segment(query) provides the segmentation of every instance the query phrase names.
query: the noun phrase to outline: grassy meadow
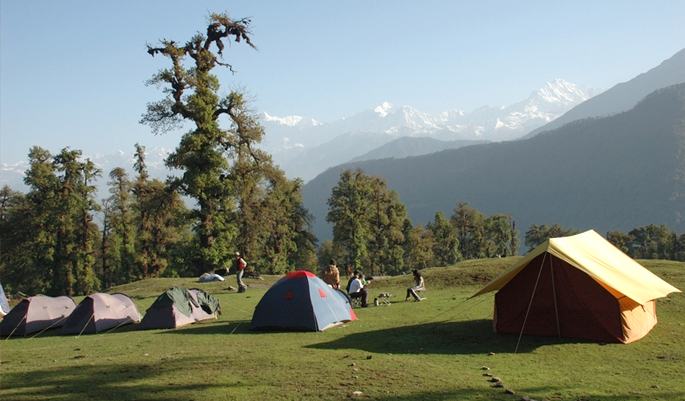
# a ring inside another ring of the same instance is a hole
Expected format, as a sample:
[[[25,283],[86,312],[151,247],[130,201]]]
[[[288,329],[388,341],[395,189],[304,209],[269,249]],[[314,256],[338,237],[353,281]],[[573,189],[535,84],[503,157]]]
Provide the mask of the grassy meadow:
[[[679,292],[657,302],[658,324],[647,337],[631,344],[602,344],[580,340],[525,336],[492,333],[493,293],[467,300],[478,288],[516,260],[509,258],[462,262],[452,267],[424,269],[428,289],[425,302],[405,302],[405,289],[413,284],[410,276],[375,279],[371,284],[370,296],[389,291],[392,305],[356,309],[358,320],[320,332],[252,332],[248,330],[253,309],[270,285],[280,277],[266,277],[262,280],[248,279],[249,291],[241,295],[226,288],[236,285],[232,276],[222,283],[199,283],[193,278],[145,280],[115,288],[108,292],[122,292],[134,298],[141,313],[165,290],[173,286],[203,289],[219,298],[223,313],[217,319],[174,330],[137,331],[134,324],[96,335],[60,336],[57,329],[35,335],[0,340],[0,400],[308,400],[312,399],[435,400],[520,400],[524,395],[536,400],[685,400],[685,319],[681,316],[685,307],[685,296]],[[639,261],[655,273],[680,289],[685,289],[685,262]],[[504,388],[495,387],[486,373],[502,378]]]

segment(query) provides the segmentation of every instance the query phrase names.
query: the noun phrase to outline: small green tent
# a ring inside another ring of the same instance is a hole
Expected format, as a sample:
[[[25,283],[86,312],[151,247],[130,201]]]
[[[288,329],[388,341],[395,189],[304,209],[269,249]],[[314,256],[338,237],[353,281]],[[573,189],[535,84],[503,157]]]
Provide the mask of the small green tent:
[[[187,289],[179,287],[173,287],[159,296],[146,312],[138,328],[141,329],[152,329],[175,328],[198,322],[204,320],[215,318],[217,313],[221,313],[219,300],[202,290],[196,289]]]

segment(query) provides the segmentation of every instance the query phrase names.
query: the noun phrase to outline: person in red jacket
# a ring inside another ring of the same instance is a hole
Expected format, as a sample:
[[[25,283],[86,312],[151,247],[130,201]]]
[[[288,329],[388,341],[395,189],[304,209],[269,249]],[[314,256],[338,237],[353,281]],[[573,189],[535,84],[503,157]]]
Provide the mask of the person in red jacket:
[[[238,289],[239,293],[245,292],[247,287],[242,280],[242,275],[243,277],[244,270],[247,265],[246,261],[240,257],[240,253],[235,251],[235,257],[236,257],[234,265],[235,265],[237,281]]]

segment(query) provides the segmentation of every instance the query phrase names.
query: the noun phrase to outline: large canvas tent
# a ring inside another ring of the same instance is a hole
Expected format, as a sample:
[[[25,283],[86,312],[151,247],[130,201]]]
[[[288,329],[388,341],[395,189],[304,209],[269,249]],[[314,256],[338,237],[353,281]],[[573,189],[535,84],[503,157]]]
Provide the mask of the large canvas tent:
[[[50,328],[54,328],[62,326],[70,315],[75,310],[76,305],[73,299],[67,296],[53,297],[39,295],[24,299],[12,309],[9,312],[0,322],[0,335],[5,336],[22,336]]]
[[[275,283],[264,295],[256,307],[251,322],[250,329],[257,330],[290,330],[321,331],[341,323],[351,321],[356,319],[348,298],[338,290],[333,289],[322,280],[308,271],[295,271],[288,274]]]
[[[216,318],[216,313],[220,313],[220,303],[215,297],[199,289],[187,289],[179,287],[173,287],[160,295],[148,309],[140,324],[137,329],[152,329],[175,328],[198,322],[204,320]]]
[[[657,323],[655,300],[678,290],[646,269],[592,230],[574,236],[550,239],[509,268],[471,297],[496,290],[494,310],[494,331],[501,333],[525,334],[587,339],[600,341],[629,343],[644,337]]]
[[[141,321],[141,316],[135,304],[131,298],[124,294],[118,293],[113,294],[99,293],[95,293],[84,298],[68,318],[60,330],[60,334],[81,334],[85,333],[92,334],[118,326]]]

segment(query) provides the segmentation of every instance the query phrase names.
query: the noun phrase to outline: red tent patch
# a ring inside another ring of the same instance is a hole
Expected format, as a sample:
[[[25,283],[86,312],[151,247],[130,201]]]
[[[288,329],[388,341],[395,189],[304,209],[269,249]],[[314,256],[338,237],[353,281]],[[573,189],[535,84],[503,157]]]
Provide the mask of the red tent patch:
[[[293,299],[293,291],[291,290],[289,290],[287,294],[286,294],[284,298],[285,300],[289,300]]]
[[[320,287],[318,290],[320,295],[322,298],[326,298],[327,296]]]

